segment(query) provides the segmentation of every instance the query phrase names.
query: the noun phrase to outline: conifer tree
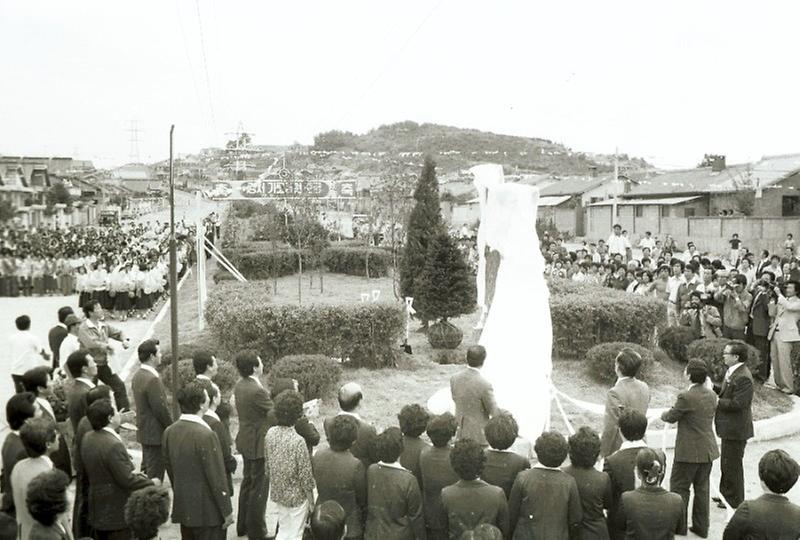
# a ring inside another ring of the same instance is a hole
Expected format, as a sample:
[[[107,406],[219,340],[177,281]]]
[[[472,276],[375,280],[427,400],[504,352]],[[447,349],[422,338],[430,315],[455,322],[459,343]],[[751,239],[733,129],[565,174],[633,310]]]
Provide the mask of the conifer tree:
[[[476,284],[463,255],[456,245],[454,240],[444,231],[440,231],[432,240],[427,255],[425,264],[416,280],[417,296],[414,303],[415,309],[426,319],[447,321],[447,319],[470,313],[475,309],[476,295]]]
[[[416,186],[413,196],[416,202],[409,218],[403,255],[400,266],[400,290],[403,297],[410,296],[415,298],[415,307],[419,296],[416,284],[421,271],[425,264],[427,252],[433,237],[440,232],[443,228],[439,198],[439,192],[435,169],[436,165],[431,156],[426,156],[421,174]]]

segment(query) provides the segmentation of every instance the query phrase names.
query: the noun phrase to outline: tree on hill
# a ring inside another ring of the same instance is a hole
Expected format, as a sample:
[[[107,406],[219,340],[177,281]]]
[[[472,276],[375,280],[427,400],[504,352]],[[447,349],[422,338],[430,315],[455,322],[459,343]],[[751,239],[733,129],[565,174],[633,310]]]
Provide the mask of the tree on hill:
[[[400,288],[402,296],[418,298],[419,294],[417,284],[420,271],[425,265],[427,255],[432,239],[440,232],[444,230],[440,208],[438,183],[435,170],[436,164],[430,156],[426,156],[421,174],[414,192],[415,205],[410,215],[406,233],[406,241],[400,268]],[[423,316],[423,325],[427,320]]]
[[[476,285],[475,280],[462,254],[451,237],[444,231],[440,231],[432,240],[427,253],[427,259],[417,279],[416,290],[415,308],[426,320],[440,320],[445,322],[450,318],[456,317],[474,311],[476,299]]]

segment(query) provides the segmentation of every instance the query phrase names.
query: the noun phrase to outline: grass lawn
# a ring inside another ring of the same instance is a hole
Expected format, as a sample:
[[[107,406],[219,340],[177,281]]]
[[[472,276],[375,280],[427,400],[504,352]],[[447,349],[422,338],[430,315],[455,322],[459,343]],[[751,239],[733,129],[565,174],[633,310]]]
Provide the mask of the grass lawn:
[[[477,321],[477,313],[450,321],[462,330],[464,337],[462,344],[454,351],[438,351],[431,348],[424,333],[418,331],[419,324],[413,321],[409,341],[414,354],[402,354],[397,368],[376,370],[358,369],[344,370],[342,382],[355,381],[363,386],[365,393],[362,416],[380,429],[397,424],[396,417],[403,405],[410,403],[424,403],[438,390],[448,385],[450,376],[462,368],[458,365],[441,365],[433,360],[438,357],[461,361],[465,356],[467,347],[477,342],[479,335],[473,328]],[[371,279],[335,274],[324,274],[322,293],[318,274],[303,275],[302,284],[302,302],[342,304],[361,301],[361,294],[379,290],[380,300],[390,301],[394,298],[392,278]],[[589,376],[582,362],[555,358],[553,362],[553,382],[558,389],[575,398],[601,404],[610,385],[597,382]],[[179,326],[180,342],[205,343],[216,349],[214,338],[208,330],[201,332],[196,328],[198,315],[194,275],[179,293]],[[654,368],[650,382],[653,407],[666,407],[672,404],[678,392],[686,388],[687,384],[682,375],[682,366],[671,362]],[[762,419],[791,410],[792,400],[781,393],[764,390],[758,386],[754,402],[754,415],[756,419]],[[288,276],[267,282],[274,291],[275,303],[297,303],[298,276]],[[563,405],[574,427],[589,425],[599,429],[602,420],[598,415],[583,411],[564,400]],[[321,418],[334,414],[339,409],[333,394],[323,401],[320,408],[320,418],[315,420],[321,432]],[[155,335],[164,345],[170,342],[170,324],[168,315],[156,326]],[[565,432],[563,422],[555,405],[552,409],[552,427]],[[209,264],[209,288],[215,286],[210,278],[213,271]],[[236,424],[236,418],[232,418],[232,424]]]

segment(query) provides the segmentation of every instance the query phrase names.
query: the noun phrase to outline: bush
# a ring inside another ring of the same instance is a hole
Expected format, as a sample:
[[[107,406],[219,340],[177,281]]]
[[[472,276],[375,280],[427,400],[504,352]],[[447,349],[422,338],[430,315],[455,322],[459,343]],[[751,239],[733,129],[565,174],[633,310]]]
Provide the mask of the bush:
[[[687,348],[687,355],[688,359],[702,359],[707,365],[712,378],[716,382],[722,382],[728,368],[724,363],[722,354],[725,346],[733,341],[725,338],[704,338],[693,341]],[[746,345],[748,354],[746,365],[755,374],[760,363],[760,356],[758,350],[749,345]]]
[[[613,383],[616,379],[615,364],[615,360],[620,351],[624,348],[631,348],[641,355],[643,362],[637,378],[647,381],[649,373],[654,363],[654,357],[652,352],[638,344],[626,342],[612,342],[610,343],[602,343],[591,348],[586,355],[587,368],[591,376],[600,382],[609,383]]]
[[[406,327],[403,306],[398,303],[356,303],[349,305],[273,305],[266,301],[259,301],[269,293],[258,291],[260,284],[224,282],[210,293],[206,311],[206,319],[220,345],[230,350],[257,349],[265,361],[274,360],[291,354],[321,354],[327,357],[349,358],[352,366],[375,368],[394,365],[400,337]]]
[[[350,247],[334,246],[323,250],[321,263],[329,272],[358,276],[367,276],[367,260],[369,265],[369,277],[373,278],[387,276],[392,265],[392,258],[390,253],[380,249],[354,246]]]
[[[232,281],[237,280],[231,273],[224,269],[220,268],[214,272],[212,278],[215,285],[221,281]]]
[[[242,274],[246,279],[263,280],[295,274],[299,271],[297,253],[293,250],[276,250],[272,251],[244,252],[232,255],[231,262]],[[303,250],[302,254],[304,271],[311,269],[309,253]]]
[[[688,362],[687,351],[687,346],[695,340],[694,333],[691,328],[682,326],[664,328],[659,334],[658,343],[659,347],[673,360],[685,364]]]
[[[235,367],[230,361],[218,360],[218,371],[217,375],[213,380],[219,387],[223,397],[226,398],[230,396],[234,386],[240,377]],[[178,381],[179,389],[195,379],[196,375],[190,358],[185,358],[178,361]],[[168,392],[171,392],[172,386],[172,372],[171,365],[163,363],[159,370],[163,379],[164,384]]]
[[[303,394],[305,401],[327,397],[339,381],[342,371],[341,365],[337,361],[322,355],[290,355],[279,359],[269,371],[270,380],[281,378],[289,378],[298,380],[299,391]]]
[[[609,291],[610,289],[597,284],[585,282],[576,282],[569,279],[554,277],[548,277],[547,282],[551,295],[566,294],[574,293],[589,294]]]
[[[616,342],[630,342],[649,348],[652,344],[655,331],[666,323],[666,305],[662,300],[624,293],[606,288],[595,289],[589,286],[584,293],[551,294],[550,304],[553,332],[553,341],[554,353],[561,357],[582,358],[590,348],[601,343]]]
[[[791,359],[791,363],[793,374],[795,393],[800,396],[800,342],[796,342],[792,344]]]

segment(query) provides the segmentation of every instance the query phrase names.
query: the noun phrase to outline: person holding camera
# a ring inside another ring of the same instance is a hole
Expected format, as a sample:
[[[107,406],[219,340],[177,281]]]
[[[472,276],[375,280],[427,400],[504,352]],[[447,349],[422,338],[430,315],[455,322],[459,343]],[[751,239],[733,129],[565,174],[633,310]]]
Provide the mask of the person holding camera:
[[[722,305],[722,318],[723,322],[722,331],[723,337],[730,339],[745,340],[745,331],[748,321],[748,308],[753,297],[747,291],[747,277],[739,274],[722,282],[721,287],[714,295],[714,299]]]
[[[785,296],[777,285],[773,290],[776,300],[776,312],[768,337],[771,341],[771,357],[772,369],[768,379],[764,386],[782,391],[788,394],[792,394],[795,392],[791,359],[792,343],[800,341],[800,332],[797,327],[800,320],[800,298],[796,295],[800,289],[800,283],[791,280],[785,284]]]
[[[771,298],[771,288],[775,275],[768,271],[764,271],[755,283],[752,301],[748,310],[748,324],[746,332],[746,342],[754,347],[759,351],[761,360],[756,377],[762,382],[768,379],[770,371],[770,343],[768,337],[772,321],[772,315],[771,311],[774,305]]]
[[[680,317],[680,324],[691,328],[696,339],[715,337],[719,337],[721,333],[722,321],[718,311],[715,307],[705,304],[704,294],[696,290],[689,293],[689,303],[682,311]]]

